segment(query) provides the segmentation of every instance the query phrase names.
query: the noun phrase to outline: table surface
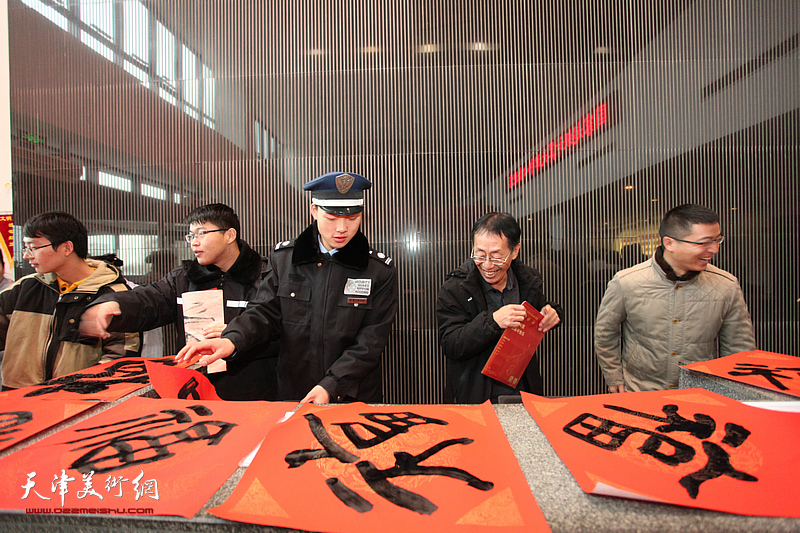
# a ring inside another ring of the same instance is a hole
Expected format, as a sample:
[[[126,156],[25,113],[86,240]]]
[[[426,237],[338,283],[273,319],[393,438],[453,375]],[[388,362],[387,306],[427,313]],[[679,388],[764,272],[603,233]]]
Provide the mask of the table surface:
[[[776,532],[800,531],[800,519],[742,516],[698,509],[586,494],[580,488],[533,419],[521,404],[503,404],[494,406],[500,421],[530,487],[553,532],[604,531],[655,531],[708,532],[753,531]],[[189,520],[178,517],[136,517],[29,515],[19,512],[0,512],[0,531],[7,532],[68,531],[77,533],[113,530],[122,531],[252,532],[259,531],[296,531],[221,520],[205,510],[220,505],[234,489],[245,469],[240,467],[195,516]],[[74,423],[127,399],[127,397],[91,410],[38,436],[38,440]],[[0,457],[34,441],[30,440],[0,453]],[[133,395],[154,396],[152,389],[148,387]]]

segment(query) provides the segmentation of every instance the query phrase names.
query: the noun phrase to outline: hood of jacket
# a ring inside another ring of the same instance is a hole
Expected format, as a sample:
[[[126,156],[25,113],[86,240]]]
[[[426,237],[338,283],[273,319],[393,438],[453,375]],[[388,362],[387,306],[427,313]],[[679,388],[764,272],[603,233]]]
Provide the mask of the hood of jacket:
[[[97,292],[99,288],[115,283],[125,283],[124,279],[117,268],[103,261],[92,259],[85,259],[87,265],[96,270],[75,290],[78,292]],[[33,277],[47,285],[57,284],[57,275],[54,273],[40,274],[36,273]]]

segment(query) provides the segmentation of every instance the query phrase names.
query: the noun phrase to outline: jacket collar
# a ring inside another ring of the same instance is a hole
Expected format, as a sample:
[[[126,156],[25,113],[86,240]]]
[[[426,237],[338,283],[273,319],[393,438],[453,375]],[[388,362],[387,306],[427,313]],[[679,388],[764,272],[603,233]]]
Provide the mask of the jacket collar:
[[[330,257],[331,261],[356,270],[366,270],[368,265],[370,248],[367,238],[359,230],[346,246],[340,249],[337,253]],[[319,250],[318,241],[319,237],[316,222],[312,222],[295,240],[291,264],[296,265],[320,261],[326,257]]]
[[[478,294],[483,300],[483,290],[480,282],[481,276],[476,265],[473,260],[469,259],[457,269],[448,274],[447,278],[456,277],[463,278],[461,285],[465,290],[471,294]],[[526,290],[531,281],[533,274],[530,269],[519,268],[520,264],[516,258],[511,264],[511,269],[516,277],[518,286],[521,294]]]
[[[117,268],[101,260],[89,259],[85,259],[86,263],[95,270],[75,291],[80,292],[88,293],[96,292],[102,287],[117,282],[124,283],[122,276]],[[56,273],[48,273],[46,274],[35,274],[35,277],[47,285],[55,285],[55,288],[58,292],[57,279]]]
[[[663,244],[657,248],[655,255],[655,261],[661,269],[668,280],[674,282],[684,282],[689,281],[697,277],[701,273],[697,271],[689,271],[682,276],[678,276],[663,256],[664,252]]]
[[[230,279],[238,283],[249,284],[255,284],[260,278],[263,264],[261,256],[249,247],[245,241],[239,240],[240,250],[239,255],[234,263],[226,273]],[[217,279],[222,275],[222,271],[215,265],[200,265],[195,258],[194,260],[185,262],[187,279],[192,283],[197,284],[212,281]]]

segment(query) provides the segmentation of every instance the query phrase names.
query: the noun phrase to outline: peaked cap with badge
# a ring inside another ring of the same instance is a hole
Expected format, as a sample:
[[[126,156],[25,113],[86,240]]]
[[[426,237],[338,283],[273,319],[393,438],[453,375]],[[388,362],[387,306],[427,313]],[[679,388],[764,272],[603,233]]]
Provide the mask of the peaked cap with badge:
[[[312,193],[312,204],[331,214],[341,216],[354,215],[363,212],[364,198],[363,191],[371,188],[372,184],[368,179],[358,174],[345,172],[329,172],[310,181],[304,185],[303,189]]]

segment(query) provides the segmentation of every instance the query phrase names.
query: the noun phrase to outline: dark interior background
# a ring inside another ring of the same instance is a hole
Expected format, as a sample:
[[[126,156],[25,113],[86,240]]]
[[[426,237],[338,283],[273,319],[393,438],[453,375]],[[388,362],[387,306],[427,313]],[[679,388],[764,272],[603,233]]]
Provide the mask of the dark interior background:
[[[385,400],[392,403],[438,402],[442,400],[444,361],[438,346],[433,302],[446,274],[469,257],[471,222],[489,210],[510,211],[523,225],[523,260],[542,269],[549,297],[565,306],[564,326],[547,335],[539,353],[548,396],[601,393],[602,380],[592,352],[592,323],[606,284],[614,272],[653,253],[660,216],[674,205],[694,201],[719,211],[726,240],[714,263],[740,277],[762,349],[800,356],[798,241],[798,126],[800,122],[800,2],[592,0],[574,3],[541,1],[271,2],[256,0],[8,0],[9,24],[14,212],[16,230],[33,213],[62,208],[84,220],[92,233],[91,253],[118,253],[130,278],[140,283],[190,256],[181,221],[193,207],[220,200],[240,213],[244,239],[264,254],[277,242],[295,237],[310,220],[303,183],[329,170],[355,171],[372,179],[363,227],[373,246],[395,258],[401,285],[400,313],[384,356]],[[564,136],[605,101],[605,124],[568,147]],[[538,156],[549,162],[511,188],[508,176]],[[27,265],[16,251],[16,275],[27,273]]]

